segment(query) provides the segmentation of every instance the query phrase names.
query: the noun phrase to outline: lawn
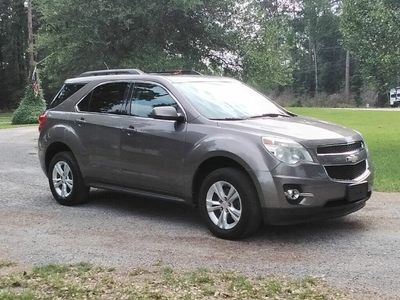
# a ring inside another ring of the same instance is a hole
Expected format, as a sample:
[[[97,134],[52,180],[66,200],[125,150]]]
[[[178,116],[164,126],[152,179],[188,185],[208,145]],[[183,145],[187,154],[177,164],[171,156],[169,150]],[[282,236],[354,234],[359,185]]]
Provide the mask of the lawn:
[[[11,123],[12,113],[0,113],[0,129],[3,128],[7,128],[12,126]]]
[[[12,128],[17,127],[33,126],[37,126],[37,124],[21,125],[12,125],[11,122],[12,117],[12,113],[0,113],[0,129]]]
[[[364,136],[371,154],[372,159],[375,169],[375,177],[374,190],[390,192],[400,192],[400,156],[398,152],[400,149],[400,111],[396,110],[383,110],[385,111],[371,110],[331,109],[327,108],[288,108],[292,112],[300,115],[313,117],[327,121],[343,125],[358,131]]]

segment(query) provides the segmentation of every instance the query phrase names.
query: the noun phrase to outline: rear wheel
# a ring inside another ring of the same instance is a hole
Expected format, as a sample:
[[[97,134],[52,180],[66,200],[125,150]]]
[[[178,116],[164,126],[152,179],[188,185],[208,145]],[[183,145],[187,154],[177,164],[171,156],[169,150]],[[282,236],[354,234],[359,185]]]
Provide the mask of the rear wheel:
[[[89,188],[85,186],[83,180],[77,161],[71,152],[60,152],[53,157],[50,164],[48,174],[49,183],[52,194],[58,203],[69,206],[86,202],[88,198]]]
[[[231,168],[221,168],[209,174],[203,182],[200,189],[199,196],[199,210],[208,228],[215,236],[226,239],[236,239],[243,238],[252,234],[259,228],[261,221],[261,211],[258,197],[253,184],[247,176],[237,169]]]

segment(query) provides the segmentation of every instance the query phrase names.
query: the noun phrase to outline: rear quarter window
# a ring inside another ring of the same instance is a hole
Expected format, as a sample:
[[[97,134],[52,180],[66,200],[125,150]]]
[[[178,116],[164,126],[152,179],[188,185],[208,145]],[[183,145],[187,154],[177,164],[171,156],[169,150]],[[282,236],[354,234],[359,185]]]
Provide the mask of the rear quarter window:
[[[80,83],[78,84],[64,84],[63,86],[56,96],[50,104],[49,107],[50,109],[56,107],[82,88],[85,84]]]

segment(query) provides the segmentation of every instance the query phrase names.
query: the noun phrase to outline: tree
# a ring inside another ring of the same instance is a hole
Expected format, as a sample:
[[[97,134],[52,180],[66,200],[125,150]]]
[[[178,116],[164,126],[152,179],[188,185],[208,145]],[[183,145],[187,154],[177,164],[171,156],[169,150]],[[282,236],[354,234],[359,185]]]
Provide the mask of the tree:
[[[46,109],[46,103],[43,97],[43,91],[39,88],[40,84],[39,76],[37,71],[34,72],[32,79],[32,83],[29,83],[25,90],[25,95],[20,104],[18,108],[14,111],[12,120],[12,124],[34,124],[38,122],[39,115],[43,113]]]
[[[101,0],[83,0],[78,3],[72,0],[59,1],[47,0],[37,0],[42,15],[41,26],[37,39],[38,52],[42,58],[54,53],[44,64],[43,74],[46,80],[45,84],[53,90],[58,87],[65,78],[74,76],[84,71],[97,69],[130,67],[150,71],[172,69],[207,69],[206,62],[211,60],[222,64],[221,58],[214,53],[229,51],[232,44],[228,28],[233,21],[230,17],[235,8],[235,1],[217,0],[157,0],[153,1],[133,0],[117,0],[112,2]]]
[[[316,94],[319,92],[324,92],[330,94],[340,92],[344,83],[345,52],[340,42],[341,38],[341,34],[339,30],[339,25],[340,19],[337,10],[338,5],[337,1],[333,2],[329,0],[302,0],[296,2],[293,9],[291,23],[296,47],[292,51],[293,61],[296,67],[293,74],[294,80],[293,89],[296,94]]]
[[[26,33],[27,23],[26,13],[23,6],[23,1],[3,0],[0,3],[0,109],[10,109],[15,108],[22,95],[23,88],[26,83],[27,71],[27,63],[25,57],[25,52],[27,48],[27,37]]]
[[[358,63],[364,84],[372,86],[381,93],[381,100],[384,101],[383,95],[392,87],[399,84],[400,74],[399,68],[400,42],[400,5],[398,1],[388,0],[344,0],[343,13],[340,28],[344,38],[343,42],[345,46],[351,53]]]
[[[292,47],[288,23],[287,19],[283,16],[278,16],[268,15],[267,11],[263,10],[259,10],[255,8],[252,22],[247,22],[247,30],[241,33],[240,41],[238,44],[238,54],[241,70],[241,78],[246,82],[255,87],[259,90],[265,92],[271,91],[278,86],[286,86],[292,82],[291,74],[293,70],[291,63],[290,51]],[[244,13],[248,16],[251,15],[248,11]]]

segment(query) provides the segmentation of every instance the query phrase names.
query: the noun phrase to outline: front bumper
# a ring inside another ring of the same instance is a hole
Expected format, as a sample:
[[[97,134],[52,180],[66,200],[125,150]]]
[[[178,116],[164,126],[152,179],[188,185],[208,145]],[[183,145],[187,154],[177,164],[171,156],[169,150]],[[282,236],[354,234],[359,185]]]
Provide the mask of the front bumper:
[[[344,201],[338,201],[338,206],[314,207],[297,207],[296,209],[280,208],[263,208],[262,211],[263,219],[265,224],[276,225],[286,225],[310,222],[315,221],[339,217],[344,216],[357,211],[364,207],[371,194],[371,192],[368,197],[362,200],[355,202],[351,203]]]
[[[352,181],[339,181],[330,179],[323,170],[322,166],[315,165],[296,168],[296,172],[286,172],[287,170],[280,169],[273,172],[256,172],[256,176],[258,181],[258,191],[260,196],[260,200],[264,223],[276,225],[294,224],[338,217],[349,214],[363,208],[370,197],[372,193],[373,173],[371,169],[367,169],[363,175]],[[361,198],[356,201],[349,201],[349,185],[365,183],[366,191]],[[297,201],[290,200],[284,193],[289,189],[297,189],[306,196],[302,197]]]

